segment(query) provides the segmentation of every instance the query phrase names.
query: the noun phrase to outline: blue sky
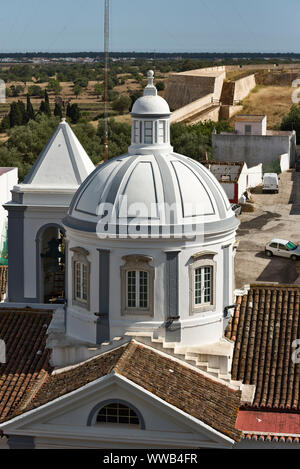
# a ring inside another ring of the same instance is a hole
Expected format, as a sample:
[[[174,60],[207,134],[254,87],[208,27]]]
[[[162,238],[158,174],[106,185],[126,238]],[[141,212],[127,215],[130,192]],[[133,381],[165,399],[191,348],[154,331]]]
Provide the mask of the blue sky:
[[[300,52],[300,0],[222,0],[111,0],[111,15],[110,26],[111,30],[110,49],[116,51],[146,51],[233,52]],[[103,50],[103,20],[104,0],[53,0],[49,2],[44,0],[0,0],[0,52],[29,51],[91,51]]]

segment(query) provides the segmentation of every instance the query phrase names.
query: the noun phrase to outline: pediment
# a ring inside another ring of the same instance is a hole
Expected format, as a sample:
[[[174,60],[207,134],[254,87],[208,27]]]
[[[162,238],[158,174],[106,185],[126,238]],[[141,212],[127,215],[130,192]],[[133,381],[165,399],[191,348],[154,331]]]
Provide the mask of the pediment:
[[[162,442],[166,445],[176,446],[207,447],[227,447],[232,445],[232,441],[228,438],[196,419],[192,418],[136,385],[120,375],[113,373],[97,380],[81,388],[32,411],[26,413],[6,423],[0,427],[5,432],[28,435],[48,435],[48,439],[61,437],[71,439],[79,437],[83,440],[101,442],[105,442],[108,447],[110,441],[125,441],[130,438],[137,442],[144,441],[153,442],[154,445]],[[98,424],[94,421],[90,426],[88,421],[94,408],[102,402],[106,402],[111,399],[121,400],[134,406],[143,417],[145,424],[144,429],[135,426],[115,424]]]

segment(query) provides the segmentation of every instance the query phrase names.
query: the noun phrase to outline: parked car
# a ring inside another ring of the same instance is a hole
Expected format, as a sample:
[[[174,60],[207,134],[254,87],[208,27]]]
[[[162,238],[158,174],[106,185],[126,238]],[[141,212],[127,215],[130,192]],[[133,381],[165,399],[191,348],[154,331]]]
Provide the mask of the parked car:
[[[231,209],[235,212],[235,215],[240,215],[242,211],[242,209],[241,205],[232,203],[231,205]]]
[[[300,171],[300,159],[298,159],[295,164],[295,168],[296,172]]]
[[[297,245],[290,241],[285,240],[281,239],[273,239],[265,245],[265,253],[268,257],[272,257],[274,255],[289,258],[293,260],[297,260],[300,259],[300,246]]]
[[[271,192],[278,193],[278,175],[275,173],[265,173],[263,177],[263,192]]]

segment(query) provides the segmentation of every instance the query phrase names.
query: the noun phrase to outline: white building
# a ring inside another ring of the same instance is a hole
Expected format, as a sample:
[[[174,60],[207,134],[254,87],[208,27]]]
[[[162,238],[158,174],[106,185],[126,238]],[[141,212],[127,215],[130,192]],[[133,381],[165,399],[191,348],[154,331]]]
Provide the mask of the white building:
[[[267,130],[267,119],[265,115],[237,115],[235,121],[235,132],[229,132],[213,133],[212,138],[213,154],[215,160],[221,162],[225,161],[229,162],[244,161],[247,165],[249,169],[259,164],[268,165],[280,164],[281,155],[286,155],[284,164],[285,168],[293,168],[296,158],[296,131],[290,131]]]
[[[98,360],[99,365],[122,352],[127,358],[127,349],[152,354],[159,367],[165,362],[187,371],[188,353],[196,355],[196,360],[201,361],[202,375],[196,365],[188,371],[188,383],[194,372],[198,384],[198,376],[206,382],[210,368],[214,367],[217,386],[232,397],[236,407],[238,386],[230,385],[230,371],[233,343],[223,338],[224,318],[233,302],[233,266],[235,233],[238,223],[225,193],[214,176],[202,165],[189,158],[175,153],[170,143],[170,111],[167,102],[159,96],[153,84],[153,72],[149,72],[144,95],[135,102],[132,111],[132,142],[127,154],[112,159],[95,169],[66,122],[60,124],[24,182],[14,187],[12,201],[6,205],[9,215],[9,304],[39,308],[41,313],[53,303],[65,302],[64,306],[51,306],[55,311],[49,328],[47,345],[51,348],[51,362],[57,370],[50,378],[55,380],[64,377],[64,367],[72,365],[81,370]],[[114,394],[119,404],[127,402],[141,428],[148,427],[150,434],[142,433],[143,444],[159,446],[170,442],[168,433],[162,441],[157,429],[162,426],[167,433],[174,430],[172,420],[179,408],[165,420],[155,416],[154,406],[164,413],[170,404],[167,396],[155,404],[155,395],[142,396],[150,392],[142,381],[140,391],[126,374],[121,372],[118,360],[113,359],[115,370],[112,375],[104,373],[91,383],[91,395],[79,387],[80,408],[71,410],[70,418],[64,417],[64,433],[69,445],[76,428],[80,431],[83,420],[94,426],[99,406],[98,398],[100,387],[106,386],[100,401],[106,403]],[[217,424],[218,432],[206,425],[211,445],[221,447],[233,444],[237,432],[231,425],[232,436],[228,438]],[[47,430],[47,439],[40,439],[38,445],[63,446],[62,442],[54,443],[58,436],[56,425],[60,418],[58,412]],[[102,432],[98,426],[86,435],[89,446],[107,444],[107,426]],[[196,434],[192,446],[201,444],[203,424],[192,410],[183,418],[193,418]],[[179,425],[173,444],[181,446],[186,440]],[[160,355],[157,346],[173,351],[174,359]],[[52,284],[59,275],[62,283],[60,296]],[[120,436],[123,446],[126,440],[122,430]],[[181,351],[183,363],[176,358]],[[26,436],[32,435],[32,430],[26,429]],[[25,418],[26,413],[13,421]],[[52,404],[58,410],[56,400]],[[137,433],[135,441],[141,440]],[[139,360],[135,360],[137,370]]]
[[[267,115],[238,115],[235,119],[235,130],[236,134],[241,135],[267,135]]]
[[[53,296],[64,297],[64,279],[63,262],[59,262],[61,268],[52,273],[48,262],[47,252],[49,248],[49,242],[53,239],[59,239],[63,237],[65,232],[62,222],[69,208],[71,200],[79,186],[94,169],[93,164],[68,124],[63,119],[39,156],[31,170],[23,182],[13,187],[11,201],[4,206],[8,213],[9,247],[8,299],[10,302],[45,303]]]
[[[9,301],[0,308],[0,339],[8,340],[6,363],[0,365],[0,430],[5,436],[3,445],[16,448],[233,448],[243,435],[235,425],[240,404],[252,404],[257,384],[240,381],[239,352],[245,356],[245,343],[251,342],[256,320],[250,333],[244,316],[253,306],[245,290],[237,300],[233,292],[234,276],[233,268],[235,235],[238,223],[225,192],[212,173],[198,162],[174,152],[169,137],[170,110],[153,85],[153,72],[149,72],[144,95],[135,102],[132,111],[132,142],[127,154],[114,158],[95,168],[65,122],[60,124],[24,183],[13,188],[13,201],[7,204],[11,237],[9,241]],[[233,308],[242,304],[241,315],[237,309],[224,338],[224,330]],[[241,348],[234,348],[236,328],[245,326],[245,333],[239,329],[238,343]],[[52,280],[60,273],[60,291],[56,291]],[[234,362],[234,381],[231,374],[234,353],[238,361]],[[254,350],[250,346],[249,353],[250,366]],[[243,431],[248,429],[242,419]]]
[[[206,161],[202,162],[215,176],[223,188],[230,202],[235,203],[244,202],[243,195],[248,189],[258,186],[262,181],[262,164],[259,164],[248,169],[246,162],[222,162]]]
[[[11,191],[18,182],[18,169],[13,167],[0,167],[0,256],[7,239],[7,213],[3,207],[3,204],[7,203],[11,198]]]

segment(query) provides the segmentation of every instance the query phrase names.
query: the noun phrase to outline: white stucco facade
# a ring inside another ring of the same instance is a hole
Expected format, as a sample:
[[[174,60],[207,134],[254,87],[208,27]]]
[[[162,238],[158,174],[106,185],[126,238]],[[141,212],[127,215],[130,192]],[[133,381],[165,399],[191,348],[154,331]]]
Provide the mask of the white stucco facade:
[[[67,336],[93,344],[135,332],[151,333],[183,345],[203,345],[217,342],[222,338],[224,313],[233,302],[233,248],[238,221],[232,211],[227,196],[215,177],[202,165],[191,159],[173,152],[169,137],[170,113],[167,103],[158,95],[153,83],[153,74],[149,73],[144,96],[138,99],[132,108],[132,142],[127,154],[114,158],[99,166],[85,181],[75,194],[64,222],[68,249],[68,282],[66,325]],[[138,262],[145,262],[150,270],[152,285],[148,285],[149,309],[124,310],[127,285],[121,273],[130,257],[138,256]],[[79,303],[74,295],[74,264],[79,252],[84,253],[86,266],[89,270],[88,301]],[[210,280],[210,300],[195,306],[195,268],[208,265]],[[171,320],[172,332],[165,327]]]
[[[23,182],[15,185],[11,188],[12,200],[6,199],[5,208],[8,212],[8,227],[9,231],[8,246],[9,254],[8,291],[7,301],[15,303],[44,303],[44,284],[41,263],[41,247],[43,235],[48,228],[54,236],[63,228],[62,220],[66,215],[73,196],[80,185],[95,167],[64,118],[56,129]]]
[[[163,348],[173,351],[172,360],[192,369],[190,374],[198,373],[236,391],[239,385],[231,384],[230,374],[233,344],[222,336],[234,302],[234,255],[235,235],[238,223],[225,192],[213,174],[201,164],[192,159],[174,152],[170,140],[170,110],[153,85],[153,72],[149,72],[144,96],[138,99],[132,109],[132,141],[127,153],[94,167],[69,127],[63,121],[58,127],[25,181],[13,188],[13,200],[7,204],[12,235],[9,247],[16,250],[11,262],[11,279],[8,301],[25,305],[43,304],[44,309],[54,298],[46,300],[47,280],[44,260],[57,260],[54,254],[51,258],[51,241],[63,233],[64,245],[63,259],[64,269],[64,297],[58,303],[47,331],[47,347],[51,349],[51,364],[58,374],[81,365],[91,357],[102,357],[135,338],[151,349],[155,339],[160,340]],[[117,364],[113,371],[106,371],[102,377],[77,387],[75,378],[73,387],[54,399],[6,422],[1,428],[10,438],[10,447],[21,445],[42,448],[231,448],[235,443],[226,432],[221,433],[201,420],[161,399],[156,391],[149,390],[122,376]],[[141,415],[140,427],[97,424],[94,409],[111,400],[126,403]],[[55,166],[57,158],[61,158],[58,170],[60,176],[55,184]],[[190,365],[189,352],[196,353],[195,366]],[[175,346],[181,347],[181,359],[176,355]]]
[[[79,389],[25,414],[15,418],[1,426],[5,434],[17,436],[22,442],[22,436],[29,438],[34,438],[34,445],[35,449],[94,448],[125,448],[129,449],[170,448],[232,448],[234,443],[232,439],[210,427],[201,421],[191,416],[166,402],[120,375],[114,372]],[[103,425],[95,423],[96,413],[92,419],[90,414],[98,403],[115,400],[123,402],[133,403],[143,420],[143,428],[133,428],[129,425]],[[90,417],[91,423],[87,424]]]
[[[174,242],[153,240],[144,240],[139,242],[138,247],[136,240],[119,240],[103,241],[69,229],[67,236],[69,249],[84,245],[89,252],[88,259],[91,265],[90,297],[91,301],[89,310],[72,304],[72,257],[69,255],[68,274],[68,292],[67,335],[92,343],[96,342],[95,312],[99,311],[99,303],[101,299],[99,295],[99,249],[110,249],[109,290],[109,311],[110,339],[124,335],[127,331],[143,332],[151,332],[159,330],[160,334],[164,334],[164,323],[168,320],[167,305],[168,298],[166,294],[167,289],[166,254],[170,250],[179,251],[178,262],[178,273],[179,295],[178,312],[180,312],[181,344],[192,345],[212,343],[217,341],[223,336],[223,319],[224,307],[233,303],[233,245],[236,239],[232,232],[213,239],[185,241],[179,240]],[[121,309],[122,291],[120,268],[124,263],[123,257],[132,254],[137,254],[152,257],[151,266],[155,268],[154,289],[154,316],[142,315],[122,315]],[[189,266],[193,264],[193,256],[200,255],[204,256],[213,252],[213,259],[216,264],[215,293],[215,305],[207,311],[195,314],[191,312],[191,306]],[[226,273],[228,280],[228,291],[225,291],[224,278],[224,248],[229,250],[229,262]]]
[[[4,242],[6,238],[7,220],[7,211],[3,208],[3,204],[7,203],[11,198],[11,191],[18,182],[18,169],[14,168],[0,167],[0,252],[2,252]]]

